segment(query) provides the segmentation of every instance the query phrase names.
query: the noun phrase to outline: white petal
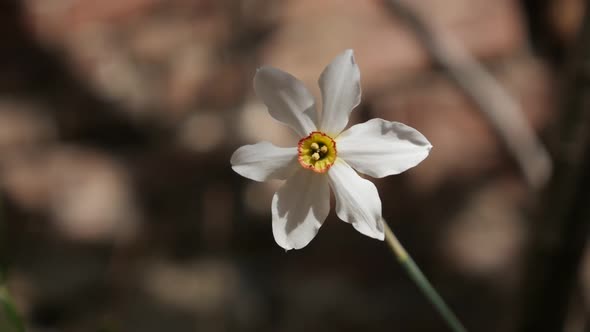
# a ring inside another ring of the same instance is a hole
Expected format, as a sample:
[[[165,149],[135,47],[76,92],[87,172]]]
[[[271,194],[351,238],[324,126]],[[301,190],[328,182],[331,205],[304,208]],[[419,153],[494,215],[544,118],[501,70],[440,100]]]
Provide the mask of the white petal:
[[[330,195],[328,181],[327,177],[323,174],[319,174],[305,169],[301,169],[290,177],[274,196],[272,202],[272,225],[274,237],[277,243],[286,250],[293,249],[299,249],[305,246],[314,238],[322,224],[328,215],[330,208]]]
[[[271,179],[286,179],[295,170],[298,165],[297,158],[297,148],[283,148],[277,147],[268,142],[261,142],[256,144],[243,146],[237,149],[233,154],[230,161],[233,170],[244,177],[257,181],[265,181]]]
[[[266,66],[258,69],[254,78],[254,88],[257,95],[267,106],[272,117],[281,122],[291,127],[299,136],[304,137],[317,128],[316,123],[317,113],[315,109],[315,102],[313,97],[305,87],[301,81],[291,75],[276,68]]]
[[[345,52],[334,59],[326,68],[322,73],[319,80],[322,95],[323,109],[321,123],[319,129],[331,135],[337,135],[346,127],[351,112],[360,102],[361,95],[360,78],[360,72],[354,58],[353,50],[346,50]]]
[[[430,143],[420,132],[402,123],[386,121],[382,119],[372,119],[364,123],[353,126],[341,134],[337,139],[338,157],[343,159],[350,165],[359,172],[377,178],[400,173],[415,166],[427,157],[432,147]]]
[[[351,223],[356,230],[363,234],[380,240],[384,239],[383,223],[381,213],[381,202],[375,185],[371,182],[362,178],[347,164],[342,160],[338,160],[328,171],[330,185],[334,193],[336,200],[336,212],[339,218],[346,222]]]

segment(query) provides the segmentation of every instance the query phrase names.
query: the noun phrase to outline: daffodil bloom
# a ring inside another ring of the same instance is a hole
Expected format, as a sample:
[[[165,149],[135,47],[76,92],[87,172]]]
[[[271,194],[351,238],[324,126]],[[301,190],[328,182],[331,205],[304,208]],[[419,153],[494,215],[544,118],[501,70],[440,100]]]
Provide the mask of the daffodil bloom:
[[[296,147],[284,148],[265,142],[239,147],[231,157],[232,169],[241,175],[256,181],[278,179],[287,180],[274,195],[271,206],[273,235],[277,243],[285,249],[298,249],[307,245],[316,235],[330,211],[330,188],[334,194],[336,202],[336,214],[342,220],[351,224],[358,232],[383,241],[384,233],[380,197],[374,184],[360,176],[357,172],[377,178],[400,173],[416,165],[426,158],[431,148],[429,141],[418,131],[401,123],[377,119],[373,119],[345,130],[351,113],[360,102],[361,93],[359,69],[355,61],[352,50],[346,50],[329,64],[320,76],[319,81],[324,108],[320,114],[316,111],[314,98],[299,80],[287,73],[271,67],[261,67],[253,78],[256,95],[267,105],[271,117],[292,128],[300,138]]]

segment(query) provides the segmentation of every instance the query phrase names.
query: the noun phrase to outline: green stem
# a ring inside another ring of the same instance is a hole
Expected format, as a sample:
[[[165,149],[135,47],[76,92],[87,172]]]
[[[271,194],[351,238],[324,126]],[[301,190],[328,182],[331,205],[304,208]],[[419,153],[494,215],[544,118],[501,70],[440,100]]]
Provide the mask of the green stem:
[[[14,329],[14,331],[20,332],[24,332],[25,330],[23,322],[18,312],[13,303],[12,299],[8,293],[5,287],[0,285],[0,303],[1,307]]]
[[[4,326],[3,318],[5,318],[7,323],[11,324],[12,328],[10,331],[25,332],[24,322],[18,312],[10,295],[4,284],[5,282],[5,257],[0,253],[0,328]],[[0,201],[0,248],[4,253],[5,246],[4,244],[6,239],[4,226],[2,218],[2,210],[1,199]]]
[[[468,332],[465,328],[425,276],[404,248],[392,231],[388,224],[384,221],[385,240],[400,263],[404,268],[412,279],[431,303],[444,319],[453,332]]]

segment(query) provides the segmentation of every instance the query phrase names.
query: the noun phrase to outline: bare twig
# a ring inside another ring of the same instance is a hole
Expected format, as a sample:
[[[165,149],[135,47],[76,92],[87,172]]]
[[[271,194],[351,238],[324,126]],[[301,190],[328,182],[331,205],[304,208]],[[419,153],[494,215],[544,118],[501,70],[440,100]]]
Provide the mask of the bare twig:
[[[472,101],[484,115],[499,137],[510,154],[518,164],[520,169],[528,184],[534,189],[539,189],[545,184],[551,172],[552,165],[551,160],[547,151],[538,139],[523,113],[520,106],[486,69],[465,48],[457,39],[440,29],[436,30],[423,20],[411,9],[397,0],[385,0],[388,6],[394,14],[408,25],[434,61]]]

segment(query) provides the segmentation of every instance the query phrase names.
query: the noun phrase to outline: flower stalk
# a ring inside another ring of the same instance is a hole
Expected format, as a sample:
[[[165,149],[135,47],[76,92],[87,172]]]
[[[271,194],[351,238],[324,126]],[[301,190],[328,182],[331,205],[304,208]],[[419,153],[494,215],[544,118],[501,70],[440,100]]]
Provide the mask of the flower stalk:
[[[385,236],[385,240],[391,250],[410,277],[416,284],[431,303],[440,314],[453,332],[468,332],[465,328],[425,276],[402,245],[385,221],[383,223]]]

